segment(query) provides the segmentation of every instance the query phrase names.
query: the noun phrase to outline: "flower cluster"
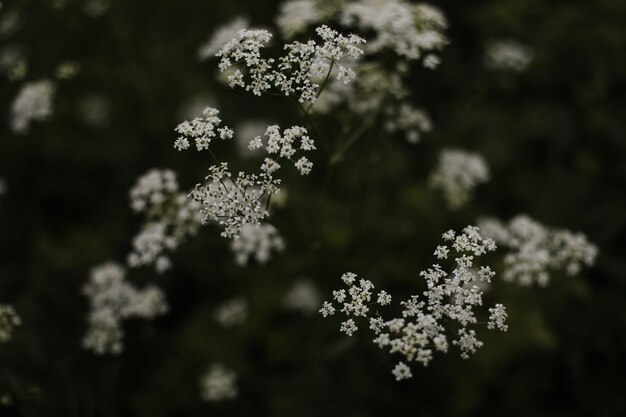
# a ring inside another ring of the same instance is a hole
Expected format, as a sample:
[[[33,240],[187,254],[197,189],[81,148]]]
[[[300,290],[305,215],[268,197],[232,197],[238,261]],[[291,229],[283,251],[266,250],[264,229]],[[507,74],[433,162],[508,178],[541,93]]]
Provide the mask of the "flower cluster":
[[[203,219],[199,203],[187,197],[185,193],[179,193],[178,185],[175,173],[170,170],[159,170],[153,169],[140,178],[130,192],[131,206],[135,212],[145,214],[147,219],[142,229],[135,237],[132,243],[133,249],[128,258],[128,266],[135,267],[147,265],[153,265],[160,274],[170,268],[171,262],[168,253],[176,250],[187,238],[196,234],[200,227]]]
[[[533,62],[533,52],[531,48],[515,40],[508,40],[491,41],[487,46],[484,59],[485,66],[489,69],[496,70],[505,70],[517,72],[523,72]]]
[[[238,297],[225,302],[216,309],[214,313],[215,320],[222,326],[228,328],[244,323],[248,317],[248,312],[249,310],[248,303],[244,298]]]
[[[238,390],[236,384],[237,376],[235,372],[226,368],[222,364],[215,363],[210,366],[206,374],[200,379],[201,393],[201,397],[204,401],[215,402],[234,399],[238,394]]]
[[[249,19],[240,16],[235,18],[231,21],[219,27],[205,43],[200,46],[197,53],[199,60],[205,60],[215,56],[216,53],[227,43],[236,37],[241,30],[245,30],[249,25]]]
[[[400,302],[402,309],[401,316],[386,320],[373,311],[372,305],[385,306],[391,303],[391,296],[383,290],[374,295],[374,285],[370,280],[360,279],[353,273],[345,273],[341,279],[348,288],[334,291],[333,298],[338,307],[332,302],[325,301],[319,312],[325,317],[332,315],[338,310],[349,318],[340,325],[340,331],[351,337],[358,329],[355,319],[366,319],[375,336],[373,342],[381,348],[400,354],[404,359],[394,367],[393,373],[398,381],[413,376],[405,362],[419,362],[425,366],[432,360],[434,351],[447,352],[450,344],[457,346],[463,358],[467,358],[483,345],[477,338],[475,331],[467,326],[479,323],[474,309],[482,305],[483,292],[479,284],[490,281],[496,274],[488,267],[475,265],[475,258],[495,250],[496,246],[492,239],[481,237],[478,227],[468,226],[458,235],[452,230],[443,235],[444,244],[437,247],[434,254],[440,260],[445,260],[453,256],[453,268],[450,273],[437,264],[421,272],[420,276],[425,280],[427,289],[421,294],[413,295],[407,300]],[[500,303],[489,309],[488,328],[506,331],[506,310]],[[454,323],[455,332],[446,327],[446,323]]]
[[[341,20],[344,25],[357,27],[362,31],[372,31],[375,35],[373,39],[368,42],[367,48],[368,52],[378,52],[385,49],[392,49],[397,55],[410,60],[415,60],[421,58],[425,52],[442,49],[448,42],[442,32],[447,26],[447,21],[439,9],[427,4],[413,4],[404,0],[390,0],[382,2],[377,0],[360,0],[346,5],[342,12]]]
[[[312,111],[325,114],[335,111],[339,105],[345,105],[350,112],[374,120],[381,110],[386,118],[385,127],[389,133],[402,132],[409,143],[416,143],[422,135],[432,130],[432,125],[426,113],[416,107],[408,100],[409,92],[404,81],[409,72],[409,63],[419,59],[426,68],[435,68],[441,61],[435,53],[444,47],[448,42],[444,33],[448,23],[439,9],[427,4],[416,4],[403,0],[380,1],[376,0],[362,0],[339,2],[329,2],[322,0],[292,0],[283,4],[277,24],[283,33],[290,36],[303,31],[311,24],[326,21],[338,21],[347,28],[356,28],[362,33],[370,34],[364,47],[364,53],[369,55],[390,51],[396,55],[395,65],[382,64],[374,60],[357,60],[351,64],[351,69],[360,76],[347,85],[339,80],[338,73],[333,71],[324,89],[324,94],[320,95]]]
[[[203,110],[203,117],[197,117],[189,121],[184,121],[176,127],[175,131],[180,134],[179,138],[175,141],[174,147],[179,151],[188,149],[190,145],[190,139],[193,140],[198,151],[208,149],[212,139],[218,136],[223,140],[231,139],[234,134],[233,130],[228,127],[219,127],[222,121],[218,116],[220,111],[214,108],[208,107]]]
[[[490,176],[488,167],[485,161],[481,155],[458,150],[446,149],[441,152],[437,166],[430,176],[429,183],[431,187],[442,191],[445,199],[451,209],[457,209],[468,201],[471,197],[473,189],[479,184],[488,181]]]
[[[295,96],[300,103],[315,102],[321,87],[315,80],[329,75],[333,65],[338,64],[337,78],[346,83],[354,79],[355,73],[351,67],[342,65],[342,61],[358,59],[363,52],[359,45],[364,43],[364,39],[352,34],[345,36],[323,25],[316,29],[317,34],[321,39],[321,43],[311,39],[307,43],[295,42],[284,45],[286,54],[276,59],[262,57],[261,51],[271,40],[272,34],[265,30],[241,30],[238,37],[227,43],[216,55],[220,58],[219,69],[223,72],[232,69],[232,73],[228,78],[231,87],[239,86],[257,95],[273,91],[288,96]]]
[[[432,124],[430,119],[424,110],[415,108],[411,105],[405,102],[404,102],[399,105],[397,109],[391,108],[390,109],[393,113],[389,115],[389,117],[385,126],[388,132],[393,133],[398,131],[403,132],[407,141],[412,144],[419,142],[422,133],[426,133],[432,131]]]
[[[285,295],[283,302],[284,305],[287,309],[299,311],[306,315],[314,314],[320,307],[321,301],[321,297],[318,289],[314,282],[308,279],[301,279],[296,281],[290,290]]]
[[[268,211],[271,195],[278,193],[281,180],[275,176],[281,167],[282,159],[291,161],[302,176],[309,174],[314,164],[304,156],[296,159],[296,154],[316,149],[313,140],[309,137],[305,128],[296,126],[282,130],[276,125],[268,126],[263,136],[256,136],[249,141],[249,149],[263,151],[267,155],[263,161],[258,174],[241,172],[235,175],[229,169],[228,162],[222,162],[210,167],[204,183],[199,183],[190,194],[191,198],[201,205],[202,222],[214,221],[223,226],[224,230],[221,235],[228,238],[238,238],[245,224],[258,225],[269,215]],[[185,122],[176,129],[182,136],[177,139],[175,146],[179,149],[185,149],[189,147],[188,137],[195,138],[198,150],[208,149],[212,137],[218,132],[229,132],[227,140],[235,134],[229,129],[221,130],[217,127],[220,122],[215,109],[207,108],[204,112],[204,119],[195,119],[191,122]]]
[[[15,327],[21,325],[21,319],[17,314],[13,306],[6,304],[0,304],[0,343],[4,343],[8,342],[11,338]]]
[[[94,268],[91,272],[89,281],[84,287],[84,294],[89,298],[90,306],[90,312],[88,318],[89,327],[82,343],[84,348],[100,355],[108,353],[119,354],[123,349],[123,335],[122,322],[127,319],[135,317],[147,319],[164,314],[167,310],[167,305],[162,291],[158,287],[151,285],[139,291],[125,280],[125,271],[119,264],[108,262]]]
[[[38,81],[25,83],[13,101],[11,107],[12,116],[11,123],[12,130],[16,133],[21,134],[25,134],[29,131],[31,122],[36,121],[42,121],[47,119],[53,114],[53,107],[52,103],[56,87],[52,81],[46,79]]]
[[[244,224],[241,229],[238,239],[231,240],[231,249],[235,255],[235,260],[238,265],[244,266],[248,264],[250,258],[253,257],[258,262],[262,264],[266,263],[271,257],[273,251],[282,251],[285,246],[284,240],[278,233],[275,227],[267,223],[260,224]]]
[[[505,280],[528,286],[534,283],[544,286],[549,282],[552,271],[563,269],[569,275],[574,275],[580,272],[583,265],[589,266],[593,264],[598,251],[596,246],[589,242],[583,233],[574,233],[568,230],[550,228],[543,225],[525,215],[518,215],[505,224],[495,219],[484,219],[479,224],[485,235],[490,236],[501,246],[505,247],[509,250],[504,259],[505,269],[503,275]]]
[[[28,67],[28,62],[22,49],[16,46],[10,45],[11,46],[6,46],[0,49],[0,73],[2,73],[11,81],[17,81],[22,79],[26,74]]]

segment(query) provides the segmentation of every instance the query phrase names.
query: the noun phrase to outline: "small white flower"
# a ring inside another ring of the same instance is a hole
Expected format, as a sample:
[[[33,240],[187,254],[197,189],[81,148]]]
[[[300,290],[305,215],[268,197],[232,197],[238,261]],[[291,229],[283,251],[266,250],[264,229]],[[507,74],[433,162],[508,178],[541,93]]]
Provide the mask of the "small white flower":
[[[384,306],[390,304],[392,300],[391,295],[386,292],[386,291],[383,290],[378,293],[377,303]]]
[[[356,332],[358,329],[353,319],[349,319],[341,323],[340,330],[342,332],[349,336],[352,336],[354,332]]]
[[[400,381],[405,379],[409,379],[413,376],[411,371],[409,367],[403,362],[399,362],[394,368],[392,372],[396,379],[396,381]]]
[[[210,366],[206,374],[202,377],[200,382],[201,388],[201,396],[203,400],[211,402],[217,402],[236,398],[238,394],[236,383],[237,377],[236,373],[226,368],[220,364],[217,363]]]
[[[324,302],[322,306],[319,311],[322,316],[326,317],[330,315],[334,315],[335,311],[335,309],[332,304],[328,302]]]

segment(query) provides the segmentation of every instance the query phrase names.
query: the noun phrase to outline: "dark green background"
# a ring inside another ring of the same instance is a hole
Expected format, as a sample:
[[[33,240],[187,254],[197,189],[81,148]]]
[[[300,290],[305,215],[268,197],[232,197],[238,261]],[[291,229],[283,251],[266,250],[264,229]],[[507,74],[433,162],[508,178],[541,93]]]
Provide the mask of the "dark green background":
[[[128,207],[127,193],[137,177],[152,167],[174,167],[186,189],[205,174],[209,161],[200,155],[173,151],[174,128],[182,119],[180,108],[195,97],[213,97],[228,125],[250,118],[263,118],[283,125],[301,123],[290,103],[275,97],[258,98],[223,87],[215,81],[215,62],[197,63],[196,49],[219,25],[240,14],[250,16],[254,24],[270,25],[278,7],[276,1],[115,0],[107,13],[96,20],[85,15],[76,1],[56,10],[47,1],[3,1],[4,10],[22,8],[23,26],[4,42],[25,46],[30,64],[27,81],[51,76],[60,59],[79,60],[83,69],[75,79],[59,82],[53,120],[35,124],[27,137],[11,134],[6,119],[0,126],[0,173],[11,189],[0,201],[0,301],[14,303],[24,322],[9,344],[0,346],[0,393],[8,393],[14,405],[0,409],[1,416],[346,416],[613,416],[626,415],[625,355],[626,351],[626,128],[625,1],[524,0],[452,1],[438,3],[450,20],[450,43],[436,72],[415,67],[410,78],[415,103],[430,110],[436,129],[416,147],[372,129],[353,147],[333,174],[327,203],[319,210],[319,189],[327,165],[319,156],[311,178],[288,177],[289,204],[272,218],[288,240],[288,249],[266,266],[234,267],[227,243],[211,225],[174,257],[175,268],[161,277],[148,270],[133,271],[129,279],[138,285],[154,281],[166,291],[172,312],[158,320],[126,322],[126,350],[120,357],[98,357],[79,349],[88,306],[80,291],[92,266],[109,259],[123,260],[142,221]],[[511,318],[508,334],[480,332],[486,346],[468,361],[453,353],[437,357],[427,369],[414,367],[415,379],[396,384],[390,373],[394,360],[371,344],[365,334],[349,339],[338,334],[338,321],[298,315],[280,309],[281,298],[299,276],[314,279],[325,294],[338,287],[340,273],[352,270],[401,296],[421,286],[417,273],[433,262],[431,254],[442,231],[465,226],[484,214],[508,218],[522,211],[546,224],[585,232],[601,251],[595,267],[574,278],[556,274],[548,288],[523,288],[497,281],[486,301],[506,303]],[[459,212],[447,211],[441,196],[428,190],[424,181],[444,145],[483,153],[491,166],[493,181],[479,188],[473,203]],[[514,37],[532,46],[536,59],[524,74],[486,71],[481,54],[488,39]],[[198,381],[210,362],[219,361],[239,372],[240,398],[219,405],[200,402]],[[239,293],[250,299],[252,319],[240,329],[223,330],[214,323],[211,312],[223,301]],[[110,102],[110,124],[99,128],[87,125],[78,117],[81,100],[88,94],[103,94]],[[1,79],[0,114],[7,115],[20,84]],[[233,160],[232,147],[221,146],[217,151]]]

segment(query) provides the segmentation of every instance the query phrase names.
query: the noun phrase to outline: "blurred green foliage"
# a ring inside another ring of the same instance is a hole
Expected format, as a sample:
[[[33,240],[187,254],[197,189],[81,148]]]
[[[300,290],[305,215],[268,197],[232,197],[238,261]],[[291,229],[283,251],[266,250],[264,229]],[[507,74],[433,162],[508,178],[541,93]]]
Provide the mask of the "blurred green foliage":
[[[424,416],[625,416],[626,294],[626,65],[625,2],[617,0],[510,0],[437,2],[449,19],[451,42],[437,71],[414,69],[411,82],[416,102],[430,110],[436,129],[417,146],[379,139],[374,128],[353,147],[333,174],[327,205],[315,211],[323,169],[308,179],[291,178],[288,205],[273,217],[280,230],[298,230],[315,222],[312,235],[290,233],[287,251],[266,265],[242,269],[233,265],[227,242],[210,226],[174,257],[175,268],[161,277],[145,269],[130,275],[134,283],[156,282],[166,291],[172,311],[164,318],[126,323],[126,350],[120,357],[97,357],[79,348],[88,306],[80,291],[91,267],[108,259],[123,260],[140,222],[128,208],[127,193],[137,177],[152,167],[174,167],[186,188],[205,175],[209,160],[173,151],[174,128],[184,117],[181,111],[192,102],[216,103],[229,125],[254,117],[278,122],[298,120],[295,110],[278,97],[258,98],[225,88],[215,81],[215,62],[197,63],[196,49],[216,27],[237,15],[248,15],[254,24],[270,26],[278,8],[277,1],[138,0],[113,2],[108,12],[96,18],[86,16],[80,2],[4,1],[1,13],[20,9],[21,27],[3,41],[25,46],[29,59],[28,81],[51,76],[59,60],[78,60],[82,70],[76,78],[59,83],[52,120],[34,125],[28,136],[15,136],[5,122],[0,125],[0,177],[6,178],[10,191],[0,202],[0,302],[12,302],[24,320],[10,344],[0,346],[0,394],[4,394],[1,416],[198,416],[202,415],[341,416],[419,415]],[[461,227],[486,214],[507,218],[522,212],[550,225],[584,231],[600,250],[596,266],[579,277],[555,276],[549,288],[520,288],[498,281],[491,296],[509,307],[510,327],[508,334],[484,334],[485,346],[469,361],[450,355],[437,357],[427,369],[414,369],[415,379],[397,384],[390,375],[391,359],[362,337],[339,337],[336,323],[281,310],[282,297],[298,277],[311,277],[327,295],[343,271],[351,270],[397,292],[415,290],[418,270],[429,265],[437,237],[444,230]],[[447,210],[440,196],[426,189],[424,181],[443,145],[482,152],[491,166],[494,180],[481,187],[470,206],[456,213]],[[522,74],[486,71],[482,59],[486,41],[501,37],[516,37],[533,47],[535,62]],[[240,397],[231,403],[211,404],[200,402],[198,380],[212,361],[223,362],[239,372]],[[213,309],[224,299],[243,293],[251,302],[251,320],[242,327],[224,331],[213,322]],[[87,125],[79,115],[86,99],[101,96],[110,110],[107,123]],[[20,83],[1,80],[0,114],[7,116]]]

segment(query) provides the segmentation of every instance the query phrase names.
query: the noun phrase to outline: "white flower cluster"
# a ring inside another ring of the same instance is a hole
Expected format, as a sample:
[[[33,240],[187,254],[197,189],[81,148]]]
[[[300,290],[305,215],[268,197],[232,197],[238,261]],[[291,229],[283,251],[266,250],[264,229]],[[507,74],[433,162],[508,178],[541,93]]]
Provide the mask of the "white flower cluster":
[[[205,183],[197,184],[189,195],[200,204],[204,223],[212,220],[225,227],[221,235],[228,238],[238,238],[245,224],[259,225],[269,214],[268,209],[271,196],[279,191],[280,179],[275,177],[283,159],[291,161],[302,176],[309,174],[314,164],[304,156],[297,158],[296,153],[315,150],[314,141],[309,137],[305,128],[296,126],[282,130],[276,125],[268,126],[263,136],[258,136],[250,140],[249,145],[250,150],[262,150],[267,154],[260,168],[260,174],[249,174],[241,171],[236,175],[230,172],[228,163],[224,162],[211,166]],[[183,123],[176,129],[182,136],[177,139],[175,145],[179,149],[187,149],[189,145],[188,137],[195,138],[198,150],[209,149],[210,140],[220,131],[218,127],[221,121],[216,115],[220,113],[215,109],[207,108],[204,112],[205,118]],[[222,128],[229,133],[224,139],[232,138],[234,132],[227,128]]]
[[[361,0],[354,2],[348,3],[342,11],[341,22],[347,26],[356,26],[362,31],[372,31],[376,34],[373,39],[368,41],[367,50],[372,53],[387,49],[393,50],[396,54],[409,60],[415,60],[421,58],[425,52],[441,49],[447,44],[447,40],[442,31],[447,27],[447,21],[439,9],[427,4],[413,4],[404,0],[388,0],[382,2],[378,0]],[[429,59],[429,66],[433,65],[433,59]]]
[[[463,358],[467,358],[482,345],[474,330],[467,327],[479,323],[474,310],[482,304],[483,293],[479,282],[489,282],[496,274],[488,267],[475,265],[475,258],[497,249],[492,239],[482,237],[477,227],[467,226],[460,235],[450,230],[443,235],[444,244],[437,247],[435,255],[439,260],[446,260],[454,254],[453,269],[450,273],[437,264],[421,272],[420,276],[425,280],[427,289],[421,294],[413,295],[407,300],[400,303],[402,310],[401,317],[386,320],[373,311],[372,305],[384,306],[391,303],[391,296],[383,290],[374,295],[374,286],[371,281],[360,279],[353,273],[344,273],[342,280],[349,290],[341,289],[333,292],[333,300],[341,307],[337,307],[331,302],[325,302],[319,312],[325,317],[334,314],[337,309],[349,318],[340,325],[340,331],[351,337],[358,329],[355,319],[362,318],[366,319],[375,336],[374,343],[392,353],[399,353],[405,362],[419,362],[425,366],[432,360],[434,351],[447,352],[451,343],[459,348]],[[505,309],[501,304],[497,304],[489,310],[488,329],[507,330]],[[411,371],[404,362],[399,362],[392,372],[398,381],[411,377]],[[454,323],[454,327],[445,327],[450,323]]]
[[[505,70],[517,72],[524,72],[533,60],[533,52],[531,48],[515,40],[505,39],[490,42],[486,48],[484,60],[485,65],[488,69],[495,70]]]
[[[52,81],[46,79],[38,81],[25,83],[13,101],[11,107],[12,116],[11,121],[12,130],[16,133],[21,134],[25,134],[29,131],[31,122],[36,121],[42,121],[47,119],[53,114],[53,106],[52,104],[56,86]]]
[[[365,33],[373,33],[372,38],[367,40],[366,53],[376,53],[387,49],[408,60],[415,60],[423,57],[425,66],[432,68],[438,64],[438,58],[430,52],[442,49],[448,42],[443,32],[447,27],[447,21],[440,9],[425,3],[415,3],[405,0],[363,0],[332,2],[324,0],[292,0],[284,2],[281,6],[276,23],[283,35],[288,38],[304,31],[313,24],[326,21],[337,20],[346,27],[354,27]]]
[[[132,241],[133,249],[128,258],[129,267],[137,267],[147,265],[153,265],[158,273],[162,273],[171,267],[171,263],[168,253],[176,250],[187,238],[196,234],[202,223],[203,218],[199,203],[189,198],[183,193],[179,193],[176,175],[172,170],[159,170],[153,169],[141,177],[130,191],[131,207],[135,212],[145,214],[147,219],[142,229]]]
[[[28,67],[28,62],[22,49],[16,46],[6,46],[0,49],[0,72],[4,74],[10,81],[17,81],[22,79],[26,74]]]
[[[235,142],[237,146],[237,151],[239,155],[246,158],[258,156],[263,153],[263,149],[250,149],[249,146],[250,138],[252,138],[263,135],[268,126],[272,124],[261,120],[248,120],[241,123],[236,126]]]
[[[399,131],[403,132],[407,141],[412,144],[418,143],[422,133],[426,133],[432,131],[432,123],[426,112],[422,109],[417,109],[408,103],[404,102],[399,105],[397,109],[389,108],[393,112],[387,120],[385,127],[388,132],[393,133]]]
[[[505,247],[509,250],[504,259],[505,269],[502,277],[507,281],[516,282],[522,285],[529,286],[535,283],[544,287],[550,280],[551,272],[564,269],[568,275],[574,275],[580,272],[583,265],[591,266],[594,262],[598,251],[596,246],[589,242],[586,236],[581,233],[574,233],[568,230],[550,228],[543,225],[525,215],[518,215],[505,224],[496,219],[484,219],[479,222],[481,229],[486,236],[490,236],[501,246]]]
[[[236,386],[237,376],[235,372],[226,368],[222,364],[216,363],[210,366],[206,374],[200,379],[201,397],[204,401],[215,402],[234,399],[238,394],[237,384]]]
[[[481,155],[453,149],[444,149],[440,154],[438,164],[435,169],[431,174],[429,180],[429,184],[433,189],[437,189],[443,192],[444,197],[449,207],[453,209],[457,209],[466,203],[471,197],[474,188],[479,184],[487,182],[490,176],[488,165]]]
[[[97,354],[119,354],[123,349],[123,335],[122,322],[127,319],[135,317],[149,319],[165,313],[168,308],[162,291],[155,286],[149,286],[139,291],[125,280],[125,271],[119,264],[108,262],[94,268],[91,272],[89,282],[83,287],[84,294],[89,298],[90,306],[90,312],[88,318],[89,327],[83,339],[82,344],[85,349],[90,350]]]
[[[270,41],[272,37],[271,33],[265,30],[243,30],[239,32],[239,37],[228,42],[216,55],[221,58],[219,68],[222,72],[233,69],[233,73],[228,77],[230,87],[238,86],[257,95],[267,92],[279,93],[286,96],[295,96],[300,103],[315,102],[321,86],[313,80],[326,77],[334,65],[338,65],[337,79],[345,83],[350,82],[355,76],[354,70],[349,66],[340,64],[342,61],[358,59],[364,51],[359,46],[366,41],[353,34],[345,36],[323,24],[315,30],[317,34],[322,40],[321,44],[312,39],[305,43],[295,41],[284,46],[286,54],[276,59],[271,58],[267,59],[261,57],[261,51]]]
[[[190,121],[184,121],[176,127],[175,131],[180,134],[179,138],[175,141],[174,147],[179,151],[188,149],[190,145],[190,139],[193,140],[198,151],[208,149],[212,139],[218,136],[223,140],[231,139],[234,135],[233,130],[226,126],[220,128],[221,120],[218,116],[219,110],[207,106],[203,111],[203,117],[197,117]]]
[[[15,327],[21,325],[21,319],[17,314],[13,306],[6,304],[0,304],[0,343],[4,343],[8,342],[11,338]]]
[[[249,26],[249,19],[240,16],[235,18],[231,21],[223,25],[216,29],[211,37],[203,44],[200,47],[197,54],[200,60],[205,60],[212,57],[227,43],[238,36],[239,31],[247,29]]]
[[[270,224],[266,223],[260,224],[244,224],[241,229],[238,239],[231,240],[231,249],[235,256],[235,260],[238,265],[243,266],[247,265],[251,256],[258,262],[262,264],[266,263],[271,257],[273,251],[282,251],[285,246],[284,240],[279,234],[276,228]]]
[[[242,324],[247,320],[249,311],[248,303],[244,298],[238,297],[225,302],[215,310],[214,315],[215,320],[222,326],[227,328]]]
[[[56,78],[62,80],[66,80],[71,79],[77,76],[80,72],[81,68],[81,63],[74,61],[63,61],[58,64],[55,70],[55,74]]]
[[[321,296],[317,287],[314,282],[309,279],[301,279],[296,281],[290,290],[285,295],[283,302],[284,305],[287,309],[299,311],[306,315],[314,314],[320,308],[321,300]]]
[[[276,19],[276,24],[280,31],[283,37],[289,39],[306,30],[309,26],[322,21],[332,15],[335,10],[333,4],[340,4],[340,2],[327,2],[325,8],[319,0],[291,0],[281,3],[278,16]]]
[[[426,68],[435,68],[440,62],[440,58],[434,54],[445,46],[448,42],[444,34],[447,24],[445,17],[439,9],[427,4],[416,4],[403,0],[390,0],[386,1],[368,0],[329,2],[322,0],[292,0],[283,4],[277,24],[283,33],[290,36],[303,31],[317,18],[316,23],[334,20],[349,28],[356,28],[363,33],[371,34],[364,47],[365,54],[373,54],[388,51],[394,51],[397,61],[394,65],[382,65],[376,61],[358,60],[351,64],[351,69],[360,76],[347,85],[332,75],[312,110],[318,113],[329,113],[344,103],[350,112],[373,119],[383,109],[387,119],[386,128],[389,133],[402,132],[409,143],[417,143],[422,134],[432,130],[432,124],[426,114],[407,100],[409,93],[404,80],[409,72],[408,62],[420,59]],[[299,10],[310,10],[307,14],[299,15]]]

